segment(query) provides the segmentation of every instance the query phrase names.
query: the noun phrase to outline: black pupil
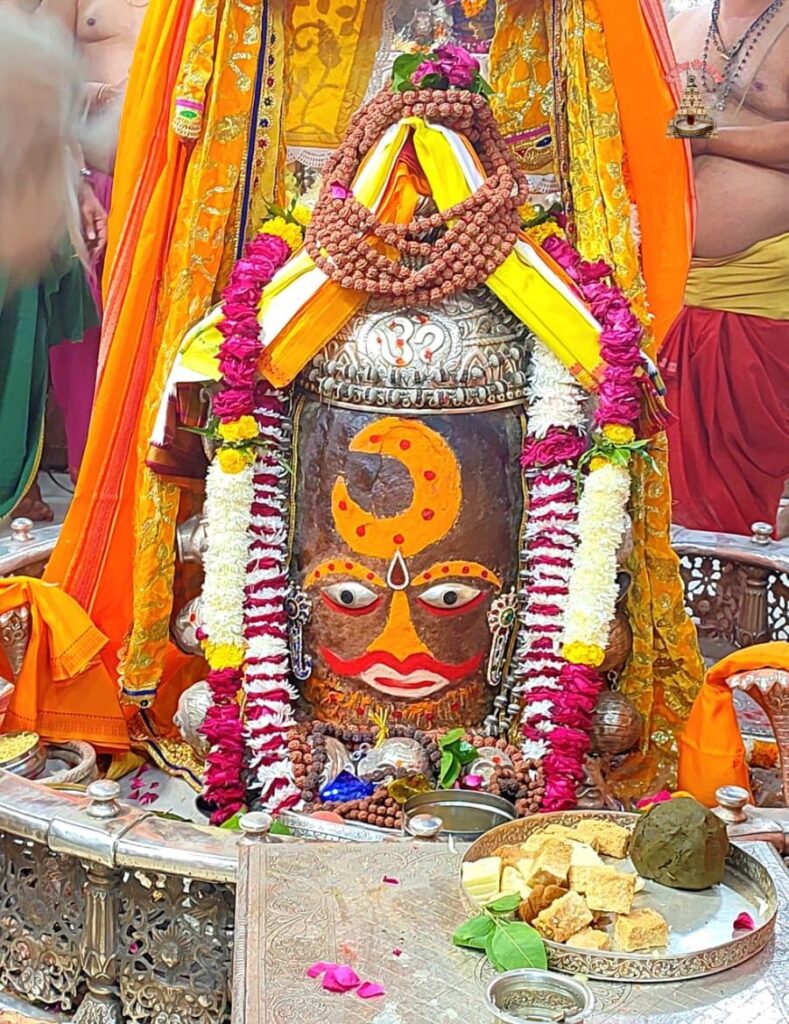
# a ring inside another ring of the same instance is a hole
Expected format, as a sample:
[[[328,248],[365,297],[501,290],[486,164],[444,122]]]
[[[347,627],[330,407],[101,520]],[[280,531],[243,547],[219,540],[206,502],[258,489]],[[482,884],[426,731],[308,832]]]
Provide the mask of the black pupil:
[[[343,604],[348,605],[352,605],[354,601],[354,596],[353,592],[347,589],[345,589],[340,592],[340,599]]]
[[[442,599],[444,604],[448,606],[452,606],[457,603],[458,597],[458,593],[451,591],[449,591],[444,594]]]

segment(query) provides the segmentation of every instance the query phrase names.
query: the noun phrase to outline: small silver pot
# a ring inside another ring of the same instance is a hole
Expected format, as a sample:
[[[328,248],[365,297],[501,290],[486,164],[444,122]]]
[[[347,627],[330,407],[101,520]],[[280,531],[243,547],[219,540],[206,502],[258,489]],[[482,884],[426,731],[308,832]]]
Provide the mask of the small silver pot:
[[[563,1024],[583,1024],[591,1016],[594,1006],[594,997],[588,986],[572,978],[555,974],[545,970],[528,968],[499,974],[489,985],[485,997],[485,1003],[497,1024],[529,1024],[533,1022],[555,1022]]]
[[[36,742],[27,750],[13,758],[0,763],[0,768],[27,779],[37,779],[44,769],[46,764],[46,749],[40,739],[37,738]]]

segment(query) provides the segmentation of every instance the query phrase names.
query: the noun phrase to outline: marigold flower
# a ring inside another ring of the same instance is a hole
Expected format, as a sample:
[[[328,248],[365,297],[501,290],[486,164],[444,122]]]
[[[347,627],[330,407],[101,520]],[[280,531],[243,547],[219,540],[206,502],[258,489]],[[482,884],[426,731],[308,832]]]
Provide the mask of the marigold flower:
[[[217,644],[209,642],[204,647],[205,656],[210,668],[215,671],[230,668],[240,668],[244,662],[244,649],[230,644]]]
[[[237,474],[242,472],[254,459],[254,453],[233,448],[220,448],[217,454],[217,458],[223,471],[228,474]]]
[[[560,238],[564,238],[564,232],[555,222],[548,220],[531,227],[527,228],[527,234],[535,243],[541,243],[547,238],[555,236]]]
[[[292,208],[291,214],[294,220],[300,225],[304,227],[310,223],[312,216],[311,210],[305,204],[299,203]]]
[[[602,429],[603,435],[611,442],[618,445],[625,445],[635,440],[635,433],[633,428],[615,423],[608,423]]]
[[[299,225],[287,221],[282,217],[274,217],[266,222],[261,229],[261,233],[275,236],[281,238],[293,252],[301,246],[303,239],[302,229]]]
[[[566,660],[574,664],[581,664],[596,667],[602,664],[605,658],[605,653],[603,649],[595,644],[587,644],[579,641],[575,641],[563,646],[563,654]]]
[[[258,429],[257,424],[253,416],[249,415],[245,415],[235,420],[223,423],[219,425],[218,430],[219,435],[226,441],[235,442],[254,439],[258,436]]]
[[[590,461],[589,465],[590,473],[603,468],[608,464],[608,460],[602,456],[595,456]]]

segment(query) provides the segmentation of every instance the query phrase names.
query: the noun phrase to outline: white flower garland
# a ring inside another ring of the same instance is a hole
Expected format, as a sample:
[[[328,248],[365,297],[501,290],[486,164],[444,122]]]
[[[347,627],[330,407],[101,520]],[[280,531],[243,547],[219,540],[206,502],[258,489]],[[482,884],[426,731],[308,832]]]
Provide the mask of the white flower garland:
[[[202,625],[212,645],[229,645],[235,648],[244,648],[243,608],[249,550],[248,524],[253,500],[253,470],[251,465],[238,473],[225,473],[217,459],[209,465],[206,481],[205,518],[207,548],[204,555],[204,584],[202,594]]]
[[[630,493],[631,479],[628,467],[606,462],[588,474],[578,508],[578,522],[579,542],[570,579],[570,590],[565,612],[564,644],[594,645],[605,651],[618,595],[617,576],[617,555],[627,524],[627,506]]]

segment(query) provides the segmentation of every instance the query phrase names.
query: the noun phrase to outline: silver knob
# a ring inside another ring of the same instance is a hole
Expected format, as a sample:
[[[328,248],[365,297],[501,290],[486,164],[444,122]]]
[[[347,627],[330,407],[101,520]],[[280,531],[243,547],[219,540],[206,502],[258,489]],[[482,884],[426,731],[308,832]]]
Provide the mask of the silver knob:
[[[417,814],[408,818],[405,823],[405,831],[415,838],[424,839],[431,839],[437,837],[443,828],[443,820],[436,816],[428,814]]]
[[[118,800],[121,790],[120,785],[114,781],[102,779],[92,782],[87,788],[87,795],[91,801],[87,809],[87,814],[93,818],[106,820],[114,818],[122,811]]]
[[[715,810],[719,817],[724,821],[730,824],[738,824],[748,820],[744,809],[749,800],[749,794],[745,789],[735,786],[726,786],[716,790],[716,798],[718,805]]]
[[[17,543],[28,543],[33,540],[32,533],[34,524],[32,520],[24,517],[20,517],[11,521],[10,526],[10,530],[13,541]]]
[[[243,840],[247,842],[258,842],[263,840],[265,836],[269,833],[273,824],[273,817],[269,814],[265,812],[251,812],[241,816],[239,820],[239,825],[243,835]]]
[[[773,528],[771,524],[764,522],[757,522],[752,524],[752,530],[751,543],[761,546],[767,546],[772,542]]]

